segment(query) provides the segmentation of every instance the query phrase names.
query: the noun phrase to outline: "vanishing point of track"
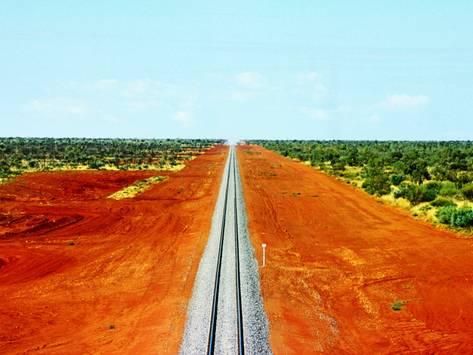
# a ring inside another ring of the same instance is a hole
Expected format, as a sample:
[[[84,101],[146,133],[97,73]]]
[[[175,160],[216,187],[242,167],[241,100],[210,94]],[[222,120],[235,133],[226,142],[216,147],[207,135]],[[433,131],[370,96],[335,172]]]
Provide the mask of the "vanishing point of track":
[[[238,218],[236,178],[236,159],[234,151],[230,150],[228,169],[225,191],[224,204],[224,213],[223,213],[220,233],[218,254],[217,259],[217,265],[215,275],[214,287],[209,332],[208,339],[207,354],[214,354],[215,350],[215,343],[217,330],[218,314],[218,306],[222,263],[225,238],[225,229],[227,214],[227,209],[230,179],[232,169],[235,183],[234,194],[234,214],[235,236],[235,260],[236,300],[237,321],[236,328],[239,354],[244,354],[243,313],[242,315],[240,273],[239,248]]]

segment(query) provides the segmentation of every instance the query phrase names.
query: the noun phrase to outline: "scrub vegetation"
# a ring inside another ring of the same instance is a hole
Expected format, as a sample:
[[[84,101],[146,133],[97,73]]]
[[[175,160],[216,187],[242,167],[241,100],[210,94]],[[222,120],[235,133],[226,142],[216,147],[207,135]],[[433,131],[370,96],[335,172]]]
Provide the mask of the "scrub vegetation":
[[[32,171],[94,169],[127,170],[174,170],[180,167],[187,160],[218,143],[223,143],[223,140],[213,139],[96,139],[74,138],[0,138],[0,180],[26,172]]]
[[[381,141],[301,141],[255,140],[248,143],[260,145],[277,152],[284,156],[297,159],[338,177],[368,192],[394,204],[410,209],[414,215],[457,228],[468,230],[473,229],[473,142],[469,141],[435,142]]]

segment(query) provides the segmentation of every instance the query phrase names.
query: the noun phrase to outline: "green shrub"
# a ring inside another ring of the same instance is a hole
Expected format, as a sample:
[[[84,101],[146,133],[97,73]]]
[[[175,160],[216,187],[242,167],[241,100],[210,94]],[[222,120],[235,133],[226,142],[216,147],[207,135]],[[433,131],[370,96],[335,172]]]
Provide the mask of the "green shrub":
[[[440,195],[443,196],[453,196],[457,194],[458,192],[458,190],[453,182],[447,181],[446,181],[442,183],[442,186],[439,192]]]
[[[442,189],[442,184],[439,182],[429,182],[419,187],[421,191],[421,202],[429,202],[435,200],[440,191],[441,187]]]
[[[464,171],[457,173],[457,177],[456,182],[458,186],[462,187],[469,184],[473,182],[473,174],[469,172]]]
[[[441,208],[437,211],[436,215],[440,223],[451,225],[452,223],[452,218],[458,208],[455,206],[446,206]]]
[[[103,161],[99,160],[93,160],[88,164],[90,169],[98,169],[102,168],[105,164]]]
[[[398,312],[402,310],[402,309],[407,303],[406,301],[402,301],[398,300],[399,301],[395,301],[391,306],[391,309],[396,312]]]
[[[461,191],[464,197],[470,200],[473,200],[473,184],[471,183],[469,184],[464,185]]]
[[[399,190],[395,191],[394,196],[396,198],[404,198],[410,201],[415,199],[416,191],[416,186],[406,183],[404,183],[400,185]]]
[[[441,182],[435,181],[431,181],[424,184],[425,188],[437,191],[438,194],[439,192],[443,186],[443,183]]]
[[[471,208],[459,208],[454,215],[453,225],[456,227],[469,227],[473,226],[473,209]]]
[[[423,185],[419,185],[409,184],[405,183],[401,184],[399,190],[395,192],[394,196],[397,198],[404,198],[410,201],[413,205],[423,202],[427,202],[434,201],[436,198],[440,189],[441,184],[434,182],[430,182]]]
[[[405,176],[400,174],[393,174],[395,175],[391,175],[391,183],[396,186],[398,186],[405,180]]]
[[[437,213],[437,217],[441,223],[456,227],[464,228],[473,226],[473,208],[459,208],[452,206],[447,206],[445,207],[441,207]]]
[[[436,197],[438,198],[431,202],[431,205],[435,207],[456,206],[456,204],[451,200],[446,198],[440,197]]]
[[[380,175],[367,177],[363,183],[362,188],[366,190],[368,193],[379,196],[391,193],[391,188],[390,184],[389,179],[386,175],[382,174]]]

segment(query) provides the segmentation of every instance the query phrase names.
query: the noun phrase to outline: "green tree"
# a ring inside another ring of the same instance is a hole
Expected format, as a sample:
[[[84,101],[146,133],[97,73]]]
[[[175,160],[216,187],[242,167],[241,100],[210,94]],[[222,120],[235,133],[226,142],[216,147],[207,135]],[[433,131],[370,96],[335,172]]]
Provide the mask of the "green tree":
[[[417,160],[410,162],[407,166],[406,172],[412,177],[412,180],[418,184],[422,184],[424,180],[429,179],[430,179],[430,175],[428,171],[428,165],[426,161],[422,159],[417,159]]]
[[[378,162],[372,160],[364,169],[363,174],[365,179],[362,186],[368,193],[380,196],[383,195],[391,193],[391,187],[389,175],[384,171],[384,167]]]

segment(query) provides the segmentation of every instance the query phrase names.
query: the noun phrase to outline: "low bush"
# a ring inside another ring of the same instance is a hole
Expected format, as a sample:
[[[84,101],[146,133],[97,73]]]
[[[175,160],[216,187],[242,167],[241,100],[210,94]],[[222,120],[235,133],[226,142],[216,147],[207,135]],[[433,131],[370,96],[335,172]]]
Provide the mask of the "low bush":
[[[462,195],[466,198],[470,200],[473,200],[473,184],[471,183],[464,185],[462,189],[461,188]]]
[[[414,195],[416,191],[415,186],[411,184],[403,183],[404,184],[400,185],[399,190],[395,191],[394,193],[394,197],[397,198],[405,198],[410,201],[412,200]]]
[[[99,169],[103,167],[104,167],[105,163],[103,161],[99,160],[96,160],[89,163],[89,168],[94,169]]]
[[[442,183],[442,187],[440,189],[439,194],[442,196],[453,196],[457,194],[458,192],[458,190],[454,183],[449,181],[446,181]]]
[[[391,193],[391,188],[389,180],[386,175],[378,175],[380,176],[375,176],[366,178],[362,185],[362,188],[366,190],[368,193],[379,196],[384,195]]]
[[[391,306],[391,309],[396,312],[397,312],[401,311],[404,306],[406,306],[407,302],[405,301],[397,300],[399,301],[395,301]]]
[[[452,217],[457,209],[457,207],[455,206],[446,206],[441,208],[437,211],[436,215],[440,223],[451,225]]]
[[[393,174],[395,175],[391,175],[391,183],[396,186],[398,186],[405,180],[405,176],[400,174]]]
[[[473,209],[471,208],[459,208],[454,215],[453,225],[456,227],[472,227],[473,225]]]
[[[452,200],[442,197],[438,197],[433,201],[432,200],[431,205],[435,207],[456,206],[455,202],[452,201]]]
[[[404,198],[408,200],[413,204],[418,204],[422,202],[430,202],[435,200],[438,194],[442,184],[435,182],[430,182],[422,185],[409,184],[405,183],[401,184],[399,190],[394,193],[396,198]]]
[[[439,193],[441,188],[442,188],[442,184],[439,182],[429,182],[425,184],[420,186],[421,194],[421,201],[419,202],[427,202],[434,201]]]
[[[473,225],[473,208],[458,208],[454,206],[447,206],[445,207],[441,207],[437,213],[437,217],[440,222],[454,227],[461,227],[459,228],[472,227]]]

